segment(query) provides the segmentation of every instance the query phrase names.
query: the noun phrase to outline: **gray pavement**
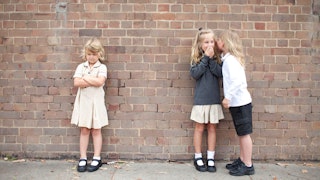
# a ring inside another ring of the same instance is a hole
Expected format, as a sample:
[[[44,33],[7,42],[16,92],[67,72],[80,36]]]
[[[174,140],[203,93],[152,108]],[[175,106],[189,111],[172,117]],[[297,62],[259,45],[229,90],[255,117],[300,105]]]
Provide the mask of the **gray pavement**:
[[[167,180],[171,179],[192,180],[220,179],[227,180],[231,179],[244,180],[299,180],[297,179],[313,180],[320,179],[320,162],[271,162],[267,163],[261,162],[255,162],[254,166],[255,166],[256,173],[251,176],[244,176],[238,177],[230,176],[225,166],[227,162],[223,161],[216,161],[217,173],[199,172],[194,169],[192,162],[173,162],[151,161],[146,162],[136,161],[111,161],[103,165],[97,172],[90,172],[78,173],[76,169],[77,161],[73,160],[29,160],[19,159],[21,160],[10,161],[0,160],[0,180],[21,180],[19,179],[27,180],[64,179],[68,180],[87,179],[127,180]]]

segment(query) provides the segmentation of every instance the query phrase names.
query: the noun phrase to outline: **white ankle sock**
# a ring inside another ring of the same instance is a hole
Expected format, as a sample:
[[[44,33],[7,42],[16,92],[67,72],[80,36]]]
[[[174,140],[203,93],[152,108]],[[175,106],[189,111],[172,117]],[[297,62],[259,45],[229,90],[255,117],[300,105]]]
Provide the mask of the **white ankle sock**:
[[[202,158],[202,153],[195,153],[195,159],[200,158]],[[198,160],[197,161],[197,165],[201,166],[204,165],[203,162],[204,161]]]
[[[92,166],[96,166],[100,163],[97,161],[92,161],[91,164]],[[100,160],[101,160],[101,157],[93,157],[93,159]]]
[[[209,151],[208,149],[207,154],[207,159],[214,159],[215,151]],[[208,161],[208,166],[214,166],[214,161]]]
[[[207,154],[207,159],[214,159],[215,151],[209,151],[208,149]]]
[[[79,161],[79,166],[85,166],[86,165],[86,161]],[[87,159],[85,158],[80,158],[83,159]]]

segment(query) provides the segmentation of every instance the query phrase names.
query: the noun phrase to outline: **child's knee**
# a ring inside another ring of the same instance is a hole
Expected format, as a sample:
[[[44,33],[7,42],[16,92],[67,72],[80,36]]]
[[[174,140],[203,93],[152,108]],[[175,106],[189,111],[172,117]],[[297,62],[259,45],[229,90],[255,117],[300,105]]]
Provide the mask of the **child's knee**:
[[[80,130],[80,133],[83,135],[89,135],[90,133],[90,129],[82,127]]]
[[[93,129],[91,130],[92,136],[97,136],[101,135],[101,129]]]
[[[199,133],[203,133],[204,131],[204,127],[198,126],[199,127],[195,127],[195,131]]]
[[[216,125],[214,124],[208,124],[207,129],[208,132],[215,132],[216,130]]]

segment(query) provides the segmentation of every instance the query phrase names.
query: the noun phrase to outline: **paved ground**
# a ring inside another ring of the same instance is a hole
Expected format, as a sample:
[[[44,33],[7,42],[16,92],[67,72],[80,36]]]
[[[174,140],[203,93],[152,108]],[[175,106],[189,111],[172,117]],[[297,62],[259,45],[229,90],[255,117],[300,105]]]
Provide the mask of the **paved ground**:
[[[217,173],[199,172],[194,169],[192,162],[162,162],[158,161],[146,162],[121,161],[115,162],[109,162],[105,164],[96,172],[91,172],[77,173],[76,168],[77,162],[73,160],[23,160],[10,161],[0,160],[0,180],[21,180],[39,180],[52,179],[56,180],[64,179],[68,180],[87,179],[94,179],[98,180],[102,179],[115,180],[167,180],[171,179],[192,180],[207,180],[219,179],[227,180],[231,179],[244,180],[304,180],[313,180],[320,179],[320,162],[280,162],[266,163],[258,162],[254,163],[256,174],[251,176],[234,177],[229,175],[225,165],[228,162],[216,162],[217,169]]]

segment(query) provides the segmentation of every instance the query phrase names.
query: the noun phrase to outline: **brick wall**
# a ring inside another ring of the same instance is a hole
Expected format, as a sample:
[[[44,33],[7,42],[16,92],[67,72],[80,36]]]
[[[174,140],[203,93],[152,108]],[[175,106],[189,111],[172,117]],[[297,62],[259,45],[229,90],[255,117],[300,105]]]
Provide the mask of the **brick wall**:
[[[97,36],[104,43],[107,54],[108,79],[106,83],[106,96],[110,125],[103,129],[103,156],[114,159],[189,160],[193,154],[193,124],[189,119],[193,95],[194,81],[189,74],[189,58],[192,42],[198,27],[209,28],[214,30],[235,29],[239,30],[245,47],[248,83],[253,99],[254,132],[252,136],[254,142],[253,158],[257,160],[320,160],[320,44],[319,21],[320,3],[316,0],[190,0],[182,1],[118,0],[2,0],[0,6],[0,151],[1,156],[10,155],[37,158],[71,158],[78,157],[79,149],[79,129],[70,125],[70,121],[76,90],[73,86],[72,77],[76,67],[81,61],[79,57],[81,48],[90,36]],[[239,147],[229,112],[225,110],[225,119],[218,125],[216,159],[230,159],[238,156]],[[89,149],[91,153],[93,148],[91,142]]]

